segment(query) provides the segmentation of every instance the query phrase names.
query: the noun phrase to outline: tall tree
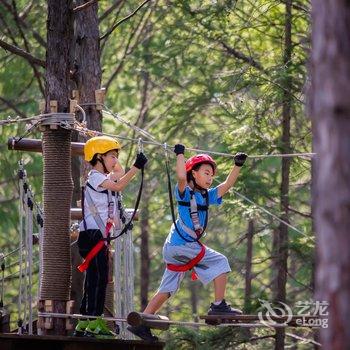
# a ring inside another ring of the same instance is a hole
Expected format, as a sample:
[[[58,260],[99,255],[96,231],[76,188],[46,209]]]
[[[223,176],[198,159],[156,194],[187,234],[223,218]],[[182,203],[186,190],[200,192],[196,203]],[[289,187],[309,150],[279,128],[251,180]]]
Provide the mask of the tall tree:
[[[350,239],[349,235],[350,217],[350,165],[349,161],[350,147],[350,47],[349,43],[350,7],[348,1],[338,0],[313,0],[312,16],[313,20],[312,31],[312,60],[311,71],[312,85],[310,93],[310,110],[313,123],[314,143],[314,149],[317,154],[315,165],[313,191],[313,202],[317,240],[317,247],[316,300],[329,302],[328,328],[321,329],[321,342],[324,349],[330,349],[334,350],[350,348],[350,331],[347,325],[347,318],[350,312]]]
[[[79,93],[74,97],[78,99],[78,103],[85,109],[87,127],[93,130],[102,131],[102,114],[99,107],[95,105],[95,91],[100,90],[102,74],[100,60],[100,47],[98,11],[98,3],[85,0],[77,0],[73,9],[74,17],[74,38],[71,43],[70,59],[71,61],[71,88]],[[72,159],[72,173],[74,184],[74,188],[72,201],[72,205],[76,206],[81,196],[81,178],[86,172],[86,163],[81,161],[78,156]],[[81,302],[84,275],[73,266],[72,275],[72,298],[75,302],[74,309],[77,313]],[[72,255],[75,262],[79,260],[79,254],[77,244],[73,243],[71,247]],[[85,141],[87,140],[76,132],[72,133],[72,141]]]
[[[250,313],[252,306],[251,307],[252,302],[251,298],[252,290],[252,268],[253,246],[254,226],[254,222],[252,219],[248,221],[248,226],[246,238],[247,242],[247,246],[245,264],[245,282],[244,305],[244,312],[248,314]]]
[[[290,70],[292,54],[292,0],[285,0],[285,7],[284,42],[284,47],[283,62],[285,71],[282,77],[283,81],[281,85],[283,86],[282,97],[282,130],[281,153],[291,153],[290,129],[292,105],[292,79],[290,74]],[[285,224],[281,222],[278,229],[274,234],[278,236],[273,240],[274,244],[273,248],[275,263],[276,274],[274,284],[274,301],[279,302],[286,302],[286,290],[288,261],[288,228]],[[280,195],[280,201],[281,219],[288,223],[289,220],[289,194],[290,172],[290,158],[285,156],[282,160]],[[276,330],[276,336],[275,349],[280,350],[284,349],[285,331],[282,327]]]
[[[70,208],[72,192],[71,163],[71,131],[61,128],[54,130],[47,128],[43,133],[44,185],[44,212],[43,255],[42,273],[40,281],[40,300],[53,300],[53,312],[66,313],[66,302],[70,297],[71,268],[70,263],[70,240],[69,236],[70,214]],[[51,112],[51,101],[57,101],[57,111],[65,113],[69,112],[69,54],[70,44],[73,38],[73,24],[70,0],[48,0],[46,76],[46,112]],[[57,334],[65,334],[65,320],[59,319],[54,319],[54,327],[53,332]]]

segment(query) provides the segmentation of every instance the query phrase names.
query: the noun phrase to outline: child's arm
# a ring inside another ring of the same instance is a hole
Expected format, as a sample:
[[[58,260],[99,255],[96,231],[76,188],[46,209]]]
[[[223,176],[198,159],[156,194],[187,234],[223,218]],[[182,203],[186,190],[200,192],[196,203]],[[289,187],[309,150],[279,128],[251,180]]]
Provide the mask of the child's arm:
[[[218,186],[218,198],[220,198],[229,191],[230,188],[233,187],[237,179],[240,172],[240,170],[244,163],[247,157],[247,155],[243,153],[237,153],[234,158],[235,165],[232,168],[230,173],[224,182],[219,185]]]
[[[111,181],[116,182],[114,181],[119,181],[122,177],[123,176],[125,175],[125,171],[117,159],[116,165],[115,165],[113,170],[108,176]]]
[[[184,156],[185,146],[181,144],[176,144],[174,148],[174,151],[177,156],[176,169],[177,176],[178,188],[180,194],[183,193],[187,184],[187,177],[185,165],[185,160]]]
[[[118,191],[123,191],[124,189],[133,177],[134,177],[138,170],[143,168],[147,162],[147,158],[146,157],[143,153],[139,153],[136,159],[134,164],[131,168],[125,175],[121,177],[119,181],[116,183],[113,181],[109,180],[105,180],[100,186],[108,190],[115,191],[120,192]]]

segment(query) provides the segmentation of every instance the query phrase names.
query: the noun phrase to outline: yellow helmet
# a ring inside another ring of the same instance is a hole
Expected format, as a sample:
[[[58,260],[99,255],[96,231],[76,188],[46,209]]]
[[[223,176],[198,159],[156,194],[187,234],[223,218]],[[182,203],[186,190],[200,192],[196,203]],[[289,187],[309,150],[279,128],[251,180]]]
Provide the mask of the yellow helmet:
[[[121,146],[118,141],[111,137],[107,136],[98,136],[90,139],[85,143],[84,148],[84,152],[85,160],[87,161],[91,161],[95,154],[103,154],[109,151],[117,149],[118,151],[121,147]]]

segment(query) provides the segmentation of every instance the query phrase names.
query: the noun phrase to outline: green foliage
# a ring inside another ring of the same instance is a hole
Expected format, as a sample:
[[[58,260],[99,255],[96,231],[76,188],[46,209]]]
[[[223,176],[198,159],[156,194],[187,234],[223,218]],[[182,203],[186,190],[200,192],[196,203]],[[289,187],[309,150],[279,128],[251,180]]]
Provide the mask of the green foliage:
[[[311,152],[310,122],[305,117],[306,62],[308,43],[309,14],[297,7],[293,8],[292,36],[293,46],[292,63],[286,67],[283,60],[285,8],[283,2],[273,0],[245,1],[167,1],[163,0],[155,3],[151,2],[118,28],[105,40],[101,41],[101,56],[103,72],[103,85],[108,83],[107,105],[133,124],[145,129],[159,141],[172,145],[180,141],[189,147],[234,154],[241,150],[251,155],[281,153],[283,85],[288,76],[292,77],[292,105],[291,136],[292,152]],[[273,233],[279,223],[265,212],[231,192],[225,196],[223,207],[211,211],[206,244],[227,255],[232,266],[226,298],[236,306],[244,307],[244,296],[246,242],[244,238],[249,218],[255,221],[253,258],[252,313],[260,306],[258,298],[271,300],[271,250]],[[306,238],[290,229],[290,251],[296,272],[288,280],[288,298],[291,305],[300,300],[308,300],[313,293],[306,286],[310,286],[314,248],[310,203],[311,164],[309,159],[295,158],[291,161],[289,222],[306,233]],[[0,249],[7,253],[18,246],[18,211],[16,171],[18,159],[23,158],[28,172],[29,179],[40,203],[41,199],[42,165],[41,155],[8,151],[5,145],[9,136],[19,136],[25,133],[24,125],[1,127],[0,194]],[[164,267],[161,254],[162,245],[171,225],[171,219],[166,184],[164,153],[160,147],[145,145],[145,151],[150,159],[146,172],[145,188],[153,195],[146,204],[150,214],[151,280],[150,295],[156,290]],[[280,204],[281,158],[252,159],[247,161],[234,189],[277,216],[281,214]],[[37,113],[37,102],[42,96],[31,66],[23,59],[2,51],[0,55],[0,96],[13,103],[20,112],[28,116]],[[167,343],[168,348],[199,349],[234,347],[234,340],[243,342],[245,338],[235,330],[207,330],[200,333],[182,329],[170,334]],[[34,37],[34,30],[45,38],[45,17],[37,15],[45,10],[45,1],[36,1],[26,18],[31,28],[26,34],[33,55],[43,59],[46,51]],[[182,288],[166,309],[173,319],[192,320],[195,316],[191,308],[190,281],[184,280]],[[140,3],[133,0],[124,2],[100,23],[100,34],[105,33],[117,21],[131,13]],[[6,40],[23,48],[24,43],[12,16],[0,4],[0,11],[12,33],[6,32]],[[129,137],[140,137],[133,131],[109,117],[104,117],[103,131]],[[212,298],[212,289],[197,285],[198,314],[205,313]],[[218,156],[219,169],[216,183],[224,181],[232,165],[232,159]],[[125,141],[121,157],[122,164],[131,166],[136,150],[135,145]],[[133,205],[139,184],[137,179],[124,192],[124,201],[129,208]],[[0,99],[0,119],[18,114],[7,103]],[[6,302],[15,302],[17,283],[6,285]],[[139,271],[140,232],[137,226],[135,232],[136,271]],[[103,15],[112,2],[99,1],[99,14]],[[147,100],[147,113],[140,118],[142,100]],[[22,1],[16,1],[18,9],[23,11],[26,3]],[[308,1],[300,0],[298,3],[302,9],[308,5]],[[138,294],[140,277],[137,272],[136,289]],[[229,53],[225,46],[235,50],[236,54]],[[175,165],[175,158],[171,156],[171,165]],[[30,137],[41,137],[37,132]],[[246,348],[255,348],[252,342]]]

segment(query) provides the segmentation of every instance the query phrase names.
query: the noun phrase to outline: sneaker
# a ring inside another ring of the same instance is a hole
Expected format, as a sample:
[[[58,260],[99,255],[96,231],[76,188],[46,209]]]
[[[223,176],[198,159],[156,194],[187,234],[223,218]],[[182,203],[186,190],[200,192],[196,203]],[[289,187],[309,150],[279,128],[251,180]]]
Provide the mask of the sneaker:
[[[153,342],[158,341],[158,337],[154,336],[151,331],[149,327],[142,325],[138,326],[128,326],[127,329],[128,330],[133,334],[146,341],[150,341]]]
[[[208,315],[238,315],[242,314],[242,311],[238,309],[232,308],[229,303],[228,305],[225,300],[224,298],[219,305],[216,305],[213,303],[212,302],[208,311]]]
[[[100,318],[91,321],[89,321],[88,325],[85,330],[84,336],[89,337],[102,338],[106,338],[106,339],[110,338],[114,338],[116,337],[116,333],[112,332],[107,325],[106,321]]]
[[[84,334],[89,322],[88,320],[79,320],[77,324],[73,333],[73,336],[81,337],[85,335]]]

